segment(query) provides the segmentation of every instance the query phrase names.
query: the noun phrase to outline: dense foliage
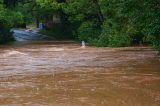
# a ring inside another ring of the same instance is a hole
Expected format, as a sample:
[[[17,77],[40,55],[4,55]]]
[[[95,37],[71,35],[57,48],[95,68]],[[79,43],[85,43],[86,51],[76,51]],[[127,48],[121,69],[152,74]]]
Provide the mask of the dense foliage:
[[[0,43],[6,43],[10,41],[13,41],[14,39],[12,35],[13,33],[11,31],[11,27],[15,25],[23,22],[22,18],[23,18],[22,14],[20,12],[16,12],[14,11],[10,8],[6,8],[6,7],[2,1],[0,1]]]
[[[37,1],[41,7],[45,7],[51,8],[57,11],[61,9],[65,14],[67,16],[67,20],[70,22],[73,36],[80,40],[84,40],[88,42],[93,45],[100,46],[128,46],[134,44],[152,43],[154,41],[160,38],[160,1],[158,0],[37,0]]]
[[[17,24],[17,21],[12,19],[17,19],[22,18],[21,13],[23,13],[23,22],[27,23],[32,22],[36,19],[37,27],[39,22],[43,22],[45,25],[45,29],[40,32],[46,34],[47,34],[56,38],[61,39],[72,38],[85,41],[92,45],[101,46],[109,46],[113,47],[128,46],[135,44],[152,44],[155,48],[159,48],[160,32],[160,0],[13,0],[13,2],[5,3],[4,4],[8,8],[15,8],[13,9],[20,12],[14,12],[12,16],[20,17],[16,18],[8,19],[7,17],[7,23],[13,24]],[[53,17],[57,16],[60,20],[60,23],[53,23]],[[2,5],[1,10],[5,9]],[[1,15],[2,18],[5,15]],[[8,20],[12,20],[10,23]],[[11,0],[6,0],[9,1]]]

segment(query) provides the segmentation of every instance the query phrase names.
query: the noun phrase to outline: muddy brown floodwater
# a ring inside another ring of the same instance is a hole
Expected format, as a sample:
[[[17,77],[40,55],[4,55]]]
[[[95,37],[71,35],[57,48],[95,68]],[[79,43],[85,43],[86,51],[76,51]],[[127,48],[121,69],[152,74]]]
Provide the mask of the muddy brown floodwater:
[[[33,43],[15,44],[10,45],[0,46],[0,105],[3,106],[71,106],[160,106],[160,58],[157,56],[155,51],[148,47],[137,47],[115,48],[98,48],[92,47],[80,48],[79,44],[67,42],[41,42],[37,43]]]

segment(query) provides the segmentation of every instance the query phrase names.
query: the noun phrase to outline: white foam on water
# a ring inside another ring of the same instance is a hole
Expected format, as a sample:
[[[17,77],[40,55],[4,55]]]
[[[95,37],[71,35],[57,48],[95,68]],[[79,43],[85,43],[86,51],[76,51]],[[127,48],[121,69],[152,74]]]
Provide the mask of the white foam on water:
[[[60,51],[64,51],[64,49],[62,48],[50,48],[48,49],[43,49],[43,51],[56,51],[56,52]]]
[[[27,54],[22,52],[16,51],[10,51],[6,52],[4,55],[3,53],[3,57],[8,57],[14,55],[27,55]]]

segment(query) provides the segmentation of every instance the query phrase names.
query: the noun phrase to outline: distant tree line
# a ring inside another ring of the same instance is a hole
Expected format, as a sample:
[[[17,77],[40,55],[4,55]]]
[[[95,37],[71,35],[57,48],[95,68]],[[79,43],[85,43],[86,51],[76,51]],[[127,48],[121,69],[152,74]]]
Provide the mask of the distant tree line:
[[[136,44],[153,44],[156,49],[160,48],[160,0],[1,0],[1,5],[3,5],[3,8],[12,8],[12,10],[18,11],[23,16],[22,19],[24,23],[34,22],[32,21],[36,19],[37,27],[39,22],[44,22],[42,23],[46,24],[53,21],[53,16],[57,16],[61,19],[61,23],[51,23],[53,24],[40,32],[51,36],[55,36],[57,38],[61,39],[66,38],[71,39],[83,40],[87,42],[91,45],[100,46],[108,46],[115,47],[128,46]],[[15,19],[13,21],[14,24],[18,24]]]
[[[71,28],[72,33],[71,33],[73,37],[74,38],[85,41],[92,45],[99,46],[108,46],[115,47],[128,46],[136,44],[156,44],[156,48],[160,48],[160,0],[37,0],[37,4],[38,4],[43,8],[50,8],[56,11],[62,10],[60,11],[63,12],[63,17],[65,17],[68,22],[67,23],[69,27],[67,28]]]

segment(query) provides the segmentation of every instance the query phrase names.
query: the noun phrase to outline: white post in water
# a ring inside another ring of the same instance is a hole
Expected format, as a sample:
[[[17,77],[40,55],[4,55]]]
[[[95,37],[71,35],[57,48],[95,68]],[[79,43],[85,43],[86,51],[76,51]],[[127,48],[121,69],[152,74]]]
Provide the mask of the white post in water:
[[[81,44],[82,46],[80,47],[85,48],[85,41],[82,41]]]

